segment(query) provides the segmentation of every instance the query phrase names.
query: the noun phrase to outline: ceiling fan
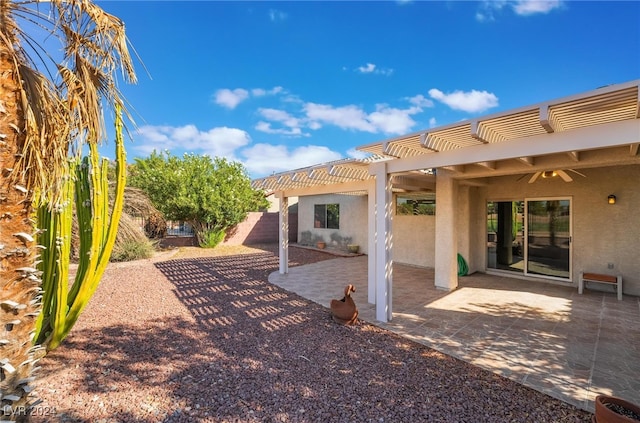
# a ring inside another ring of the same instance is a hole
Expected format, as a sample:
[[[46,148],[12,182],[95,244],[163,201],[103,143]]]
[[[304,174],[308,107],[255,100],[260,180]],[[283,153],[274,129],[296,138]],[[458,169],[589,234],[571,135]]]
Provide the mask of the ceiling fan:
[[[554,170],[540,171],[534,173],[529,180],[528,183],[533,183],[540,177],[545,178],[543,179],[552,178],[558,176],[566,182],[572,182],[573,178],[569,175],[567,171],[569,171],[586,178],[586,175],[573,169],[567,169],[565,170],[558,169]],[[519,180],[525,177],[527,175],[524,175],[517,180]]]

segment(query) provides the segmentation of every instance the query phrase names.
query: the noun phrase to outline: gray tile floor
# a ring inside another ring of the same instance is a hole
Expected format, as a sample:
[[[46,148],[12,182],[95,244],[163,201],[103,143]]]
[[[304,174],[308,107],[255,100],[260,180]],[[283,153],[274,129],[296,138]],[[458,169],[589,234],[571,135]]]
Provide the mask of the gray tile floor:
[[[578,295],[577,289],[545,283],[476,273],[460,278],[458,289],[450,293],[435,289],[433,269],[428,269],[396,264],[393,270],[393,320],[387,324],[375,320],[375,306],[367,303],[367,256],[339,258],[288,269],[289,274],[272,273],[269,278],[270,282],[327,307],[331,299],[342,297],[345,285],[351,283],[356,287],[354,298],[360,313],[360,318],[443,352],[499,374],[592,412],[595,395],[602,393],[618,396],[640,405],[640,298],[625,295],[622,302],[617,300],[615,294],[586,289],[584,295]]]

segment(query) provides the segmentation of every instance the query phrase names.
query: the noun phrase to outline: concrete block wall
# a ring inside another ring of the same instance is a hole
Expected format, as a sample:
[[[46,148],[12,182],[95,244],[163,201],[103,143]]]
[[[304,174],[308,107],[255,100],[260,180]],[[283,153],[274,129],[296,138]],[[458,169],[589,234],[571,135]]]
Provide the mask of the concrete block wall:
[[[160,240],[159,244],[161,248],[178,247],[193,246],[197,246],[198,244],[195,236],[169,236]]]
[[[266,243],[277,243],[279,240],[279,213],[275,212],[251,212],[244,221],[235,228],[227,233],[227,236],[222,245],[246,245]],[[298,217],[296,213],[289,213],[289,242],[296,242],[298,229]]]

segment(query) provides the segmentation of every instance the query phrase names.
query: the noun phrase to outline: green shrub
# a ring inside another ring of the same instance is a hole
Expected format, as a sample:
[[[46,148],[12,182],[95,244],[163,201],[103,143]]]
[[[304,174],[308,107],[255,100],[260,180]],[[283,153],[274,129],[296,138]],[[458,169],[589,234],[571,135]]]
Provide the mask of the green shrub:
[[[128,240],[114,246],[111,256],[111,261],[118,262],[122,262],[150,258],[153,254],[155,250],[154,244],[148,240]]]
[[[219,243],[223,241],[226,235],[226,231],[224,229],[205,230],[203,234],[200,243],[200,247],[205,248],[215,248]]]

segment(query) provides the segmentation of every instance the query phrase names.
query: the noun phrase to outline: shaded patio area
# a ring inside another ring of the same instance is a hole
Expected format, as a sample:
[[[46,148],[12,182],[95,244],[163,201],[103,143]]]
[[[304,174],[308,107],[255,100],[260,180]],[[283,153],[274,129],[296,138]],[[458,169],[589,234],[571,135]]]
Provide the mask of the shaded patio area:
[[[578,296],[577,289],[540,282],[482,274],[461,277],[458,289],[450,293],[435,289],[433,270],[397,264],[393,268],[393,320],[387,324],[375,320],[375,306],[367,303],[367,256],[348,258],[338,258],[289,269],[289,274],[272,273],[269,277],[270,282],[327,307],[333,298],[341,298],[345,285],[351,283],[356,287],[354,298],[360,312],[360,318],[440,351],[501,375],[583,409],[593,411],[593,399],[599,393],[615,395],[640,404],[640,298],[625,295],[622,302],[617,300],[615,294],[588,290]]]

